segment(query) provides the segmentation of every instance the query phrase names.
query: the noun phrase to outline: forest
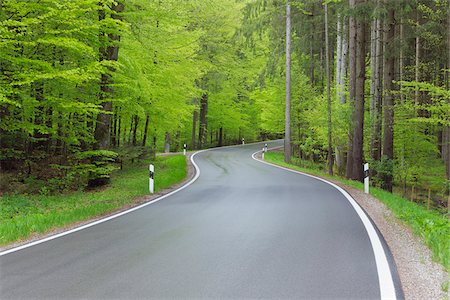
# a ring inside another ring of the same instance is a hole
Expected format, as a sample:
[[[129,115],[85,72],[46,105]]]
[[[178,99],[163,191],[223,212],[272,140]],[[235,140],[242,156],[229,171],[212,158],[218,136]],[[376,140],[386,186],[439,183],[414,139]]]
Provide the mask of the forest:
[[[159,152],[180,152],[185,143],[190,150],[274,139],[285,138],[285,160],[304,166],[318,166],[329,173],[360,181],[364,179],[363,163],[369,162],[372,185],[420,202],[430,199],[433,207],[444,212],[448,210],[450,182],[450,0],[286,0],[163,0],[2,0],[0,4],[0,139],[1,193],[41,193],[43,188],[32,189],[36,181],[45,184],[45,192],[55,193],[106,184],[110,174],[122,164]]]

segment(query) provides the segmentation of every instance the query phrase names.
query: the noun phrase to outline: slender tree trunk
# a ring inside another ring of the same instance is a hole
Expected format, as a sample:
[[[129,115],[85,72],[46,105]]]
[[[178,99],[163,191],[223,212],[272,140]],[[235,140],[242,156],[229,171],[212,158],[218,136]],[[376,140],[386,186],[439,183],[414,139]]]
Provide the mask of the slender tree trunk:
[[[324,7],[325,11],[325,31],[326,59],[327,93],[327,112],[328,134],[328,174],[333,176],[333,153],[332,148],[333,150],[332,143],[332,126],[331,103],[331,92],[330,63],[329,46],[328,23],[328,5],[325,3]]]
[[[199,136],[198,143],[199,149],[203,148],[205,141],[206,143],[207,135],[207,123],[208,103],[208,96],[206,93],[202,95],[200,103],[200,113]]]
[[[171,137],[169,132],[166,132],[165,134],[165,138],[164,151],[165,153],[169,153],[170,151],[170,149]]]
[[[134,119],[133,135],[132,140],[132,145],[135,146],[137,145],[137,130],[139,122],[139,118],[137,114],[136,116],[135,114]]]
[[[384,81],[384,88],[385,92],[384,103],[384,129],[383,154],[386,158],[387,165],[385,169],[387,170],[382,179],[383,181],[382,185],[383,189],[392,192],[393,170],[393,166],[394,151],[393,147],[394,133],[393,129],[394,121],[394,103],[393,98],[395,58],[394,52],[395,22],[395,13],[392,8],[388,10],[387,17],[386,36],[385,40],[386,46],[385,54]]]
[[[290,127],[291,91],[291,9],[290,2],[291,1],[287,0],[286,9],[286,92],[285,115],[285,128],[284,151],[284,159],[288,164],[291,160],[291,131]]]
[[[193,103],[195,107],[193,111],[193,115],[192,130],[191,141],[191,145],[192,149],[196,149],[196,133],[198,116],[197,105],[197,99],[195,99],[194,98]]]
[[[110,100],[105,100],[111,98],[113,91],[111,73],[105,73],[101,75],[99,99],[101,103],[102,109],[105,113],[98,114],[94,136],[96,141],[95,148],[98,149],[108,149],[110,145],[110,131],[111,115],[108,113],[112,111],[112,104]],[[100,60],[118,61],[118,57],[119,49],[117,45],[114,46],[100,47]],[[115,12],[110,17],[117,20],[121,20],[119,13],[124,10],[124,5],[118,1],[115,5],[114,3],[111,9]],[[109,34],[109,40],[114,41],[121,40],[118,35]],[[98,18],[102,21],[105,17],[105,13],[101,10]],[[114,68],[110,68],[108,72],[114,72]]]
[[[446,153],[443,156],[444,161],[446,170],[447,185],[448,189],[448,193],[447,211],[450,212],[450,126],[445,126],[443,129],[443,135],[445,138],[445,143],[443,137],[443,153]],[[450,9],[448,9],[447,14],[447,63],[446,82],[445,82],[447,90],[450,90],[450,33],[449,35],[450,29]],[[448,2],[450,8],[450,0]],[[450,102],[450,100],[447,101]]]
[[[223,127],[220,127],[219,132],[218,146],[221,147],[223,146]]]
[[[419,82],[420,80],[420,72],[419,68],[420,64],[420,42],[419,31],[417,28],[416,33],[417,35],[415,39],[415,82]],[[415,96],[414,98],[416,107],[419,103],[419,92],[418,88],[416,88],[415,92]],[[417,27],[419,27],[419,15],[418,11],[416,17]]]
[[[117,147],[120,147],[121,129],[122,118],[120,114],[118,116],[118,121],[117,138]],[[121,109],[120,107],[120,111],[121,113]]]
[[[382,34],[381,21],[379,16],[373,21],[373,28],[372,53],[371,57],[372,61],[372,97],[370,113],[371,113],[371,150],[370,150],[372,160],[377,161],[381,160],[381,118],[382,110],[381,112],[382,96],[382,47],[383,49],[382,40]],[[378,7],[380,4],[379,0],[376,2]]]
[[[404,102],[404,95],[402,90],[403,88],[403,84],[402,82],[404,78],[403,72],[404,64],[404,52],[403,48],[404,40],[404,29],[403,18],[401,18],[400,21],[399,32],[400,30],[400,42],[399,61],[399,71],[400,91],[400,98],[402,105]]]
[[[113,128],[111,136],[111,142],[113,147],[117,146],[117,129],[118,109],[119,108],[115,107],[114,112],[112,126]]]
[[[365,81],[365,59],[366,55],[365,46],[365,22],[361,16],[357,23],[356,59],[356,76],[355,99],[355,105],[353,117],[353,126],[354,130],[353,139],[353,169],[351,178],[355,180],[363,181],[363,164],[364,120],[364,107],[365,97],[364,93]],[[358,5],[364,4],[366,0],[358,1]]]
[[[356,40],[357,30],[356,19],[352,14],[349,18],[349,99],[352,110],[354,110],[355,103],[356,87]],[[348,148],[347,152],[346,175],[347,178],[352,178],[353,168],[353,137],[354,125],[352,122],[351,125],[348,136]],[[356,0],[349,0],[349,5],[351,10],[354,10],[356,5]]]
[[[148,130],[150,118],[149,113],[148,115],[147,113],[146,118],[144,129],[144,133],[143,137],[142,146],[145,147],[146,145],[148,134]]]
[[[315,68],[314,49],[314,44],[315,28],[314,23],[315,22],[311,21],[310,42],[310,65],[309,69],[310,77],[310,81],[311,85],[315,85]],[[314,18],[315,5],[313,1],[311,11],[312,11],[311,16],[311,18]]]

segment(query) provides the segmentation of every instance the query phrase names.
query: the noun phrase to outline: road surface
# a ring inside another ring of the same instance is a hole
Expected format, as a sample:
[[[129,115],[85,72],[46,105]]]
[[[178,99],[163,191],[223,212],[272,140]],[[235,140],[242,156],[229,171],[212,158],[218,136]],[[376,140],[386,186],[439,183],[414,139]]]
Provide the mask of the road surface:
[[[330,298],[378,299],[393,296],[402,297],[395,269],[388,248],[384,248],[395,288],[394,294],[382,294],[380,287],[381,277],[373,249],[366,227],[346,197],[335,188],[319,180],[264,164],[252,159],[251,154],[262,148],[261,143],[243,146],[217,149],[197,154],[194,159],[201,171],[199,178],[190,186],[167,198],[125,215],[38,245],[0,256],[0,298],[56,298],[60,299],[75,298],[184,298],[226,298],[231,299],[254,298],[303,298],[307,299]],[[281,144],[273,141],[269,147]]]

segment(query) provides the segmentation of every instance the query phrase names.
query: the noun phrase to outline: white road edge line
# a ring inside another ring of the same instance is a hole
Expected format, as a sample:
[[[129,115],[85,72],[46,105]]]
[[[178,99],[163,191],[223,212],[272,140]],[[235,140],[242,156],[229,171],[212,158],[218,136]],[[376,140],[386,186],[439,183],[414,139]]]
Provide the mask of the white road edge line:
[[[84,225],[70,230],[66,231],[41,239],[32,242],[0,252],[0,257],[4,255],[25,249],[45,242],[50,241],[81,230],[97,225],[110,220],[124,215],[152,204],[164,199],[184,189],[192,184],[197,180],[200,175],[200,170],[198,166],[194,160],[194,156],[202,152],[221,149],[235,147],[243,147],[239,144],[235,145],[200,150],[192,154],[190,158],[191,161],[194,166],[196,173],[194,177],[188,182],[184,185],[173,191],[167,194],[161,196],[151,201],[110,216]],[[246,144],[249,145],[264,143],[265,142],[255,142],[255,143]]]
[[[184,185],[177,189],[167,194],[161,196],[151,201],[121,212],[93,222],[87,224],[67,231],[63,232],[32,242],[13,248],[0,252],[0,256],[2,256],[14,252],[37,245],[51,240],[59,238],[78,231],[97,225],[110,220],[124,215],[152,204],[164,199],[184,189],[189,186],[197,180],[200,175],[200,170],[198,166],[193,159],[197,154],[212,149],[206,149],[195,152],[190,158],[190,159],[195,169],[195,176],[188,182]]]
[[[252,158],[257,161],[268,165],[316,179],[326,183],[332,186],[342,193],[354,208],[362,222],[368,234],[374,254],[378,274],[380,293],[381,299],[396,299],[396,293],[394,284],[389,264],[383,247],[379,237],[373,225],[365,213],[349,193],[337,185],[322,178],[311,175],[274,164],[263,161],[256,158],[256,154],[261,152],[261,149],[252,154]],[[275,147],[268,150],[271,150],[282,147]]]

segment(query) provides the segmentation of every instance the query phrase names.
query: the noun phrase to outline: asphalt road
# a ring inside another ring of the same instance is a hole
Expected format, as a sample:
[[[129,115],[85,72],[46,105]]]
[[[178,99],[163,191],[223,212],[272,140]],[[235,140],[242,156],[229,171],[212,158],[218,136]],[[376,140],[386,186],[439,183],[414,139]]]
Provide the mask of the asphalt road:
[[[381,292],[379,269],[368,233],[359,216],[346,197],[333,187],[316,179],[263,164],[252,159],[250,154],[262,148],[261,143],[231,148],[222,148],[197,154],[194,159],[201,171],[200,177],[190,186],[165,199],[125,215],[38,245],[0,256],[0,298],[59,298],[104,298],[219,298],[240,299],[244,298],[377,299],[391,295]],[[397,295],[401,296],[395,268],[388,249],[384,246]],[[270,147],[281,143],[272,141]]]

